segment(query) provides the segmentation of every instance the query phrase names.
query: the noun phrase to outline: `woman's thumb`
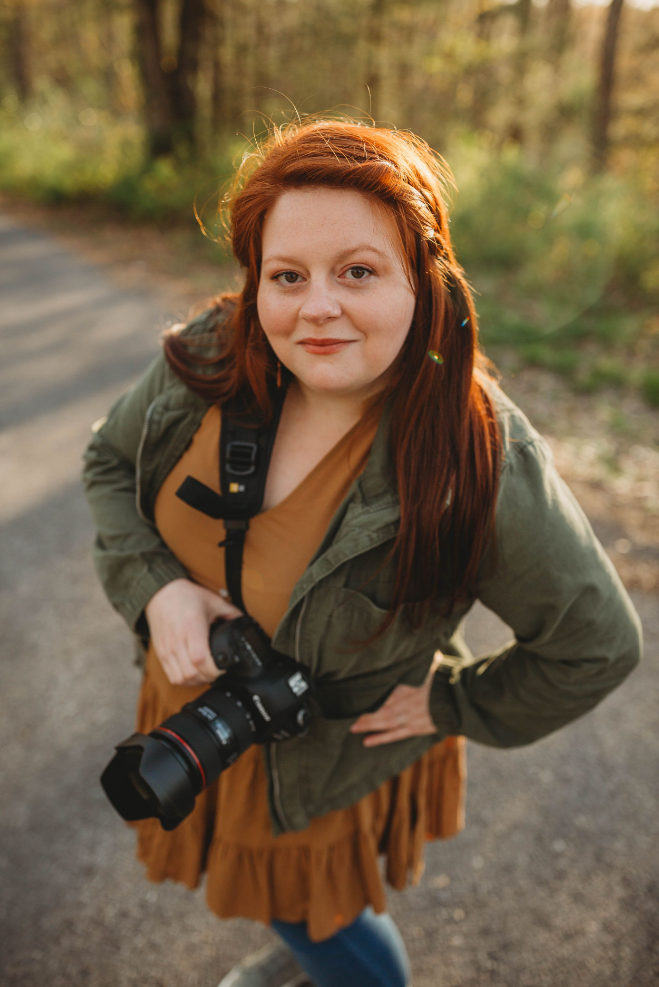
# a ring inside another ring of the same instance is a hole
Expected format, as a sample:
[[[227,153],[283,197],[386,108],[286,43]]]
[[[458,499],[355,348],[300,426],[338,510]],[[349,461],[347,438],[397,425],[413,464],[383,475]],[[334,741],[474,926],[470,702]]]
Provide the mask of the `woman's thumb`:
[[[206,594],[206,604],[207,614],[211,621],[219,617],[229,620],[243,615],[241,611],[233,605],[229,599],[223,595],[208,590]]]

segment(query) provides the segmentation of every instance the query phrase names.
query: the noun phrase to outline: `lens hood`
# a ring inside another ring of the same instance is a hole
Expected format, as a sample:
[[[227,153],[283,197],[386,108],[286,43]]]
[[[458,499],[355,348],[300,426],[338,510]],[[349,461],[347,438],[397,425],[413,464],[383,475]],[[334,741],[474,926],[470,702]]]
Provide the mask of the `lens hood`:
[[[152,737],[136,732],[117,746],[115,755],[101,776],[101,784],[112,805],[125,820],[134,821],[152,817],[158,817],[164,830],[172,830],[193,810],[196,794],[188,770],[174,747]],[[133,784],[125,784],[128,776]]]

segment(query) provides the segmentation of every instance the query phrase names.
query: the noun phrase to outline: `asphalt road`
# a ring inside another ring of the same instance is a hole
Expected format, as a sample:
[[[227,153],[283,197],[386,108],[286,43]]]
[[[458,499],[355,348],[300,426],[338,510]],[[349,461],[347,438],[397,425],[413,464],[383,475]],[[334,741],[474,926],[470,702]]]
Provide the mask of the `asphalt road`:
[[[91,527],[79,483],[80,456],[92,423],[136,376],[154,350],[165,317],[160,300],[146,291],[124,291],[47,236],[0,219],[0,330],[2,334],[0,403],[2,478],[0,493],[1,648],[0,679],[0,984],[9,987],[214,987],[234,962],[269,939],[269,931],[246,921],[219,922],[204,906],[203,893],[145,882],[133,855],[133,838],[107,803],[96,780],[115,742],[130,732],[138,681],[127,631],[105,601],[90,562]],[[403,931],[413,962],[415,987],[648,987],[659,982],[659,889],[657,787],[659,779],[659,608],[656,596],[634,598],[645,624],[647,657],[640,669],[593,713],[560,733],[527,749],[504,752],[469,745],[468,828],[453,841],[428,846],[426,875],[418,888],[390,896],[391,910]],[[502,623],[482,608],[470,618],[471,643],[483,651],[506,637]]]

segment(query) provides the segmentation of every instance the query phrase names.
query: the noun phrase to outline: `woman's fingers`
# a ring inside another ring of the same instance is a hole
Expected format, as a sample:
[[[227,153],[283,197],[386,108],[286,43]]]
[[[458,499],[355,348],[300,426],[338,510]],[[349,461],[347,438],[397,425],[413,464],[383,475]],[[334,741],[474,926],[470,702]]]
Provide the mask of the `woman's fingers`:
[[[370,735],[364,738],[363,743],[363,747],[373,747],[408,738],[419,734],[410,733],[408,729],[399,728],[399,729],[388,731],[384,731]]]
[[[383,708],[372,714],[363,714],[351,728],[351,731],[356,733],[380,730],[391,729],[398,726],[402,726],[404,722],[404,714],[391,709],[386,710]]]
[[[187,656],[193,675],[200,678],[202,682],[209,682],[214,680],[219,676],[219,671],[212,658],[209,643],[208,629],[210,625],[206,619],[200,623],[196,623],[190,626],[187,637]]]
[[[231,620],[242,612],[219,595],[186,579],[178,579],[164,586],[147,604],[146,613],[154,648],[168,679],[173,685],[192,686],[207,684],[215,680],[220,674],[211,656],[208,638],[210,625],[219,617]]]
[[[400,726],[411,711],[410,707],[415,705],[416,694],[419,690],[403,685],[398,685],[385,702],[379,709],[372,713],[363,714],[351,728],[353,732],[365,732],[371,730],[382,730]]]
[[[428,700],[431,677],[419,688],[402,685],[397,686],[382,706],[376,712],[361,715],[351,728],[352,733],[369,733],[362,743],[368,747],[388,743],[410,737],[435,733],[436,729],[429,713]]]
[[[242,611],[233,605],[228,598],[203,587],[197,587],[201,592],[204,603],[211,623],[219,617],[230,620],[243,615]]]

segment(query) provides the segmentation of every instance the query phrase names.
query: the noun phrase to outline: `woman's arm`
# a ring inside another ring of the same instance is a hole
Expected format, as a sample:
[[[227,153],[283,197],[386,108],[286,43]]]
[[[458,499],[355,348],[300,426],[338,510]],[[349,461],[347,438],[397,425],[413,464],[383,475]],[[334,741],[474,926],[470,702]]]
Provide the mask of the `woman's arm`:
[[[208,628],[217,617],[232,618],[241,613],[217,594],[190,581],[186,570],[165,544],[155,527],[141,516],[137,506],[136,462],[149,408],[171,381],[171,376],[163,357],[159,356],[134,387],[116,403],[95,433],[85,455],[84,482],[97,533],[94,549],[94,562],[106,594],[133,631],[143,638],[152,637],[156,652],[170,681],[177,685],[197,685],[212,681],[219,674],[209,653]]]
[[[161,353],[153,362],[137,383],[114,404],[106,418],[95,431],[84,456],[83,481],[96,532],[93,556],[98,576],[111,603],[135,633],[147,637],[148,629],[143,614],[147,603],[159,589],[173,580],[187,577],[187,572],[163,542],[156,528],[141,517],[137,510],[135,464],[148,408],[168,384],[170,372]]]
[[[491,746],[509,747],[530,743],[560,728],[593,708],[628,675],[640,659],[642,642],[640,622],[624,587],[572,494],[556,472],[550,451],[541,439],[531,437],[513,447],[501,475],[494,553],[484,561],[477,597],[514,629],[516,640],[511,645],[464,668],[454,683],[440,670],[433,682],[430,704],[431,714],[441,736],[457,733]]]

